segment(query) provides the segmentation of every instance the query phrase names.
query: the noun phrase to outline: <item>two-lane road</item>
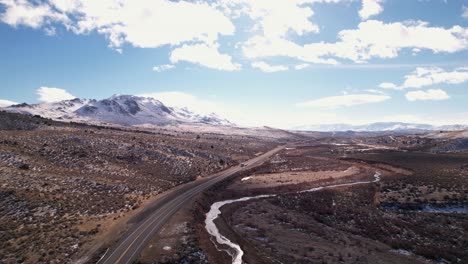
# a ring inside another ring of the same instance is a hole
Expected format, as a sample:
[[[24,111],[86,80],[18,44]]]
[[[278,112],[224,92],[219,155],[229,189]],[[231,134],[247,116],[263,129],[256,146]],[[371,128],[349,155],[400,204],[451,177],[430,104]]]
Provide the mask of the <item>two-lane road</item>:
[[[118,243],[108,251],[106,255],[99,261],[99,264],[128,264],[133,262],[139,255],[146,246],[154,234],[159,231],[168,220],[180,209],[186,204],[193,200],[194,197],[215,184],[226,179],[240,171],[252,168],[261,164],[273,155],[281,150],[286,146],[281,146],[248,161],[244,163],[245,167],[239,166],[233,167],[200,180],[185,184],[162,198],[149,205],[147,210],[143,211],[138,217],[145,218],[140,220],[126,233],[125,233]]]

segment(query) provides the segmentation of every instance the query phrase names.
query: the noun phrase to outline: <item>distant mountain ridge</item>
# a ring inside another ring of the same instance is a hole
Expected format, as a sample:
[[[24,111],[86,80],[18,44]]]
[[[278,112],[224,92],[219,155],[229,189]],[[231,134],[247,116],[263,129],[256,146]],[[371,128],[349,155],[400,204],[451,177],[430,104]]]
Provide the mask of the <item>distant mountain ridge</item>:
[[[386,131],[403,132],[430,131],[453,131],[466,130],[468,129],[468,125],[461,125],[459,124],[453,125],[435,126],[427,124],[408,123],[398,122],[376,122],[378,123],[373,123],[362,125],[337,124],[317,125],[307,125],[294,127],[293,130],[306,131],[333,132],[351,131],[360,132],[382,132]]]
[[[228,120],[220,117],[213,113],[209,115],[201,115],[193,112],[186,108],[169,107],[154,98],[129,95],[114,95],[106,99],[101,100],[91,99],[81,99],[77,98],[73,99],[50,103],[30,104],[25,103],[2,108],[0,109],[5,111],[32,115],[36,115],[61,121],[69,121],[99,124],[110,124],[126,126],[141,126],[154,125],[158,126],[171,125],[197,125],[226,126],[236,126]],[[454,125],[436,126],[424,124],[397,122],[378,122],[369,124],[359,125],[339,124],[307,125],[297,126],[291,129],[298,131],[337,132],[353,131],[358,132],[414,132],[437,131],[455,131],[468,130],[468,125],[462,125],[458,124]]]
[[[34,115],[38,115],[56,120],[95,123],[106,123],[127,126],[150,125],[167,125],[190,124],[202,124],[226,126],[235,125],[226,119],[221,118],[213,113],[209,115],[201,115],[193,112],[186,108],[168,107],[161,102],[153,98],[128,95],[114,95],[109,98],[101,100],[89,99],[79,99],[79,98],[50,103],[34,104],[20,104],[2,108],[4,111]]]

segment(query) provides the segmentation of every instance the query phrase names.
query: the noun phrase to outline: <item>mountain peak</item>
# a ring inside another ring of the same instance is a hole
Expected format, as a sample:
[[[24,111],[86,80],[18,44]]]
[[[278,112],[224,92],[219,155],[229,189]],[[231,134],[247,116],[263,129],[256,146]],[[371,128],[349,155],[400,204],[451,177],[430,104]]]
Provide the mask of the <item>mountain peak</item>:
[[[233,125],[228,120],[220,118],[215,114],[205,115],[207,116],[197,114],[185,108],[176,108],[168,107],[156,99],[149,97],[144,97],[131,95],[115,94],[108,98],[100,100],[76,99],[60,101],[59,102],[30,105],[25,104],[4,108],[7,111],[41,116],[59,120],[64,120],[80,122],[99,123],[104,123],[128,126],[149,125],[167,125],[190,124]]]
[[[133,95],[123,94],[114,94],[110,97],[106,99],[111,100],[125,100],[130,99],[137,100],[144,99],[147,97],[142,97]]]

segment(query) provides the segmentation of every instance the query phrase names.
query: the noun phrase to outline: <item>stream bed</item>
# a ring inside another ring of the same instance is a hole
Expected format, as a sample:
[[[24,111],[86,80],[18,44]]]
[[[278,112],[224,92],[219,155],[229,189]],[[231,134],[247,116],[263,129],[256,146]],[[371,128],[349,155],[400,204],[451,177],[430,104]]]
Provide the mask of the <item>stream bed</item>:
[[[241,247],[237,244],[231,241],[226,237],[222,235],[220,231],[217,227],[214,221],[221,215],[221,208],[225,205],[239,202],[243,202],[251,200],[256,199],[268,198],[278,196],[275,194],[270,195],[263,195],[247,197],[222,201],[217,202],[211,205],[210,210],[206,215],[205,223],[205,227],[207,231],[211,236],[215,238],[216,242],[213,241],[213,243],[226,246],[230,248],[230,250],[220,249],[218,247],[218,250],[227,252],[232,258],[232,264],[243,264],[242,258],[244,253]],[[374,180],[370,181],[360,181],[356,182],[332,185],[324,186],[296,192],[297,193],[314,192],[326,189],[349,186],[367,184],[374,183],[380,181],[381,172],[376,172],[374,175]]]

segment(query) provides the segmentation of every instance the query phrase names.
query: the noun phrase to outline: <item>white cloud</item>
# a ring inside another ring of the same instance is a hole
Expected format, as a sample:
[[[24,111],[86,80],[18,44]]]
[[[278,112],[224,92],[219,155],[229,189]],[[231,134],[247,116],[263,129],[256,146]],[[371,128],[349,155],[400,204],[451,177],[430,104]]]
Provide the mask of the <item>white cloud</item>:
[[[55,28],[47,26],[51,22],[62,22],[66,28],[77,34],[86,34],[94,31],[107,37],[109,41],[109,46],[121,53],[123,44],[128,43],[136,47],[147,48],[155,48],[167,45],[171,46],[196,42],[198,45],[185,45],[172,51],[171,59],[176,62],[183,60],[202,65],[207,67],[224,70],[239,70],[241,65],[232,63],[229,55],[219,53],[217,42],[220,35],[234,35],[235,28],[230,19],[219,10],[214,3],[198,1],[142,0],[79,0],[75,1],[59,0],[52,0],[41,2],[37,2],[22,0],[0,0],[0,4],[5,5],[5,11],[2,15],[2,21],[12,26],[23,25],[35,28],[45,27],[44,32],[48,35],[55,35]]]
[[[276,39],[270,39],[263,37],[259,36],[255,36],[243,43],[242,49],[245,56],[250,59],[266,58],[271,57],[288,57],[297,59],[305,62],[312,63],[329,64],[334,65],[339,63],[335,59],[327,58],[323,58],[326,54],[319,52],[311,50],[309,51],[305,46],[301,46],[291,41],[284,39],[280,38]]]
[[[80,35],[95,32],[105,36],[109,42],[109,46],[121,53],[125,43],[142,48],[156,48],[167,45],[172,50],[171,55],[173,61],[186,61],[212,68],[226,70],[239,70],[241,66],[231,61],[235,53],[225,54],[220,52],[219,44],[222,36],[231,36],[237,33],[242,37],[246,32],[250,36],[246,41],[242,40],[234,46],[241,47],[242,54],[253,62],[273,57],[286,57],[298,60],[297,64],[307,63],[336,65],[344,60],[363,63],[375,58],[389,59],[397,57],[403,49],[410,49],[415,55],[428,50],[437,53],[453,53],[468,49],[468,29],[457,25],[450,28],[432,27],[427,22],[413,21],[387,23],[380,21],[367,19],[382,12],[382,4],[384,0],[362,0],[362,8],[358,14],[366,21],[361,21],[357,28],[339,31],[336,42],[314,42],[304,44],[294,41],[295,37],[318,33],[321,28],[313,22],[314,4],[348,2],[353,0],[223,0],[207,1],[135,0],[41,0],[0,0],[0,4],[4,9],[0,19],[11,26],[23,25],[34,28],[42,28],[47,35],[55,34],[55,26],[61,23],[66,29]],[[207,58],[192,53],[193,50],[205,52]],[[239,22],[237,30],[243,32],[237,32],[233,22]]]
[[[165,45],[174,45],[190,41],[199,41],[211,43],[217,40],[219,35],[232,35],[234,31],[234,26],[228,18],[207,3],[197,2],[158,0],[125,0],[121,1],[105,0],[98,1],[90,0],[81,0],[80,5],[72,10],[78,14],[75,30],[80,33],[84,33],[94,30],[109,37],[112,47],[120,47],[125,41],[137,47],[148,48],[153,48]]]
[[[275,114],[273,119],[271,115],[275,108],[271,108],[264,111],[257,111],[259,106],[251,104],[247,102],[244,104],[237,102],[233,104],[216,99],[195,96],[185,92],[159,92],[139,95],[141,96],[152,97],[162,101],[165,105],[176,107],[185,107],[197,113],[208,114],[214,112],[237,124],[247,126],[269,126],[283,128],[289,128],[307,124],[324,124],[339,123],[362,124],[377,122],[398,122],[421,123],[440,125],[447,124],[464,123],[468,124],[468,113],[444,114],[437,115],[431,114],[418,115],[416,114],[406,114],[382,115],[380,112],[370,116],[366,115],[358,116],[354,114],[340,114],[336,112],[321,108],[298,108],[290,107]]]
[[[258,111],[259,106],[248,103],[236,102],[232,104],[228,101],[223,101],[219,98],[201,97],[185,92],[177,91],[167,91],[163,92],[141,94],[138,96],[151,97],[161,101],[166,105],[173,107],[177,107],[181,108],[186,107],[190,110],[202,114],[208,114],[215,113],[224,118],[236,124],[243,126],[268,126],[286,128],[301,124],[305,121],[312,122],[322,123],[326,121],[329,122],[336,120],[338,122],[337,117],[335,113],[328,113],[325,111],[321,111],[312,112],[308,110],[295,112],[281,111],[275,114],[274,118],[271,118],[271,111]]]
[[[376,103],[385,101],[391,99],[391,97],[387,95],[380,94],[348,94],[346,95],[334,96],[313,100],[297,103],[296,106],[301,107],[307,107],[326,108],[331,109],[343,107],[347,107],[365,104]]]
[[[369,20],[360,23],[357,29],[348,30],[344,30],[338,33],[340,41],[335,43],[315,43],[303,46],[306,51],[319,54],[319,57],[328,56],[333,56],[358,62],[364,62],[372,58],[392,58],[397,57],[402,49],[409,48],[427,49],[436,53],[443,52],[451,53],[467,49],[468,47],[468,29],[457,26],[447,29],[439,27],[431,27],[425,22],[402,22],[386,23],[374,20]]]
[[[334,59],[324,59],[317,56],[304,50],[303,47],[287,39],[290,35],[294,34],[300,36],[319,32],[319,26],[312,22],[311,18],[314,14],[311,4],[318,3],[337,3],[341,0],[277,0],[273,1],[267,0],[258,0],[254,1],[246,0],[222,0],[222,6],[224,6],[226,13],[234,17],[245,15],[251,19],[253,26],[247,31],[254,32],[253,36],[246,41],[240,43],[243,52],[246,57],[253,60],[260,58],[285,56],[312,63],[331,64],[338,64]]]
[[[468,7],[464,6],[462,6],[462,18],[467,19],[468,19]]]
[[[362,7],[359,11],[359,16],[364,20],[368,19],[369,17],[374,16],[380,14],[383,10],[382,4],[383,0],[362,0]]]
[[[262,61],[256,61],[258,62],[254,62],[250,65],[254,68],[260,69],[261,71],[269,73],[284,71],[285,71],[289,70],[287,66],[279,65],[271,65],[266,63]]]
[[[14,27],[21,26],[25,26],[33,28],[39,28],[43,25],[48,23],[53,22],[61,21],[66,23],[68,19],[66,15],[56,12],[52,10],[51,6],[45,3],[41,3],[37,2],[33,4],[25,0],[0,0],[0,4],[4,5],[5,9],[4,13],[0,15],[0,20],[9,25]]]
[[[254,1],[246,0],[223,0],[221,2],[227,12],[233,16],[237,17],[245,13],[252,21],[255,21],[254,25],[251,31],[261,31],[263,36],[270,38],[276,38],[283,37],[289,32],[293,32],[299,35],[302,35],[308,33],[315,33],[319,32],[319,27],[313,23],[309,19],[314,13],[310,6],[305,5],[308,4],[318,2],[338,2],[336,1],[297,0],[277,0],[273,1],[269,0],[258,0]]]
[[[152,70],[156,72],[160,72],[172,69],[176,68],[175,67],[175,65],[169,64],[163,64],[165,65],[154,66]]]
[[[310,64],[305,63],[296,65],[295,66],[294,68],[297,70],[300,70],[310,67]]]
[[[183,1],[155,0],[123,0],[119,1],[111,0],[79,0],[75,1],[53,0],[39,4],[33,4],[25,0],[0,0],[1,4],[6,6],[5,12],[2,16],[2,21],[12,26],[21,25],[38,28],[52,21],[62,21],[67,28],[78,34],[82,34],[95,31],[106,36],[110,42],[110,46],[116,48],[120,47],[125,43],[129,43],[136,47],[153,48],[165,45],[175,45],[191,41],[200,41],[208,43],[212,43],[218,39],[219,35],[232,35],[235,30],[234,24],[224,14],[208,3]]]
[[[46,28],[45,27],[44,32],[47,36],[54,36],[58,33],[56,33],[56,28],[54,27],[48,27],[50,28]]]
[[[0,107],[7,107],[9,106],[18,104],[17,102],[6,100],[0,99]]]
[[[170,58],[172,63],[176,63],[180,61],[185,61],[201,65],[210,68],[220,70],[233,71],[240,70],[242,65],[233,63],[230,55],[221,54],[218,49],[219,45],[215,44],[207,45],[209,44],[196,44],[194,45],[184,45],[172,51]]]
[[[202,99],[189,93],[177,91],[164,91],[166,92],[161,92],[140,94],[139,96],[150,97],[156,99],[160,101],[166,105],[171,107],[186,108],[197,113],[204,114],[210,114],[214,112],[218,112],[219,108],[218,104],[213,101]]]
[[[288,33],[292,32],[298,35],[318,32],[318,27],[310,22],[307,22],[313,14],[312,10],[305,3],[328,2],[339,2],[337,1],[309,1],[305,0],[273,1],[258,1],[236,0],[235,4],[244,3],[243,9],[238,12],[245,13],[251,18],[257,21],[260,26],[255,32],[261,31],[251,37],[245,42],[241,44],[244,55],[250,59],[256,59],[274,57],[285,57],[294,58],[304,62],[326,64],[338,64],[336,58],[349,60],[360,63],[365,62],[373,58],[396,58],[402,49],[411,49],[416,53],[425,49],[438,53],[443,52],[452,53],[468,49],[468,29],[458,26],[450,28],[432,27],[426,22],[414,21],[387,23],[375,20],[369,20],[361,22],[357,29],[343,30],[338,33],[338,42],[333,43],[319,42],[302,45],[288,39]],[[366,19],[383,11],[382,0],[363,0],[363,7],[360,11],[361,16]],[[273,19],[272,23],[267,23],[270,19]]]
[[[382,82],[379,86],[380,88],[387,89],[393,89],[398,90],[399,88],[398,86],[393,83],[385,82],[383,84]]]
[[[373,89],[366,89],[368,90],[364,90],[367,92],[377,94],[385,95],[385,93],[379,90]]]
[[[39,87],[41,88],[37,89],[37,93],[39,96],[38,100],[44,102],[55,102],[65,100],[70,100],[76,98],[76,97],[66,91],[66,90],[58,88],[46,87]]]
[[[414,56],[418,55],[421,51],[421,49],[417,48],[413,48],[412,51],[412,55]]]
[[[429,86],[437,84],[460,84],[468,81],[468,67],[463,67],[457,68],[452,71],[446,71],[439,67],[417,67],[415,71],[405,76],[405,79],[402,85],[398,86],[392,83],[381,83],[378,87],[389,89],[402,90],[408,88],[420,88],[425,86]]]
[[[438,89],[430,89],[426,91],[413,91],[406,93],[405,98],[409,101],[420,101],[433,100],[431,101],[446,100],[450,98],[450,97],[444,90]]]
[[[468,29],[457,26],[447,29],[440,27],[431,27],[425,22],[402,22],[386,23],[375,20],[367,20],[359,24],[357,29],[343,30],[338,33],[338,42],[333,43],[319,42],[300,45],[284,38],[267,38],[260,36],[254,36],[244,43],[242,48],[244,55],[248,58],[254,59],[272,57],[288,57],[311,63],[333,64],[337,64],[336,58],[345,59],[360,63],[366,62],[373,58],[393,58],[397,57],[402,49],[423,49],[430,50],[436,53],[444,52],[448,53],[452,53],[468,49]]]

